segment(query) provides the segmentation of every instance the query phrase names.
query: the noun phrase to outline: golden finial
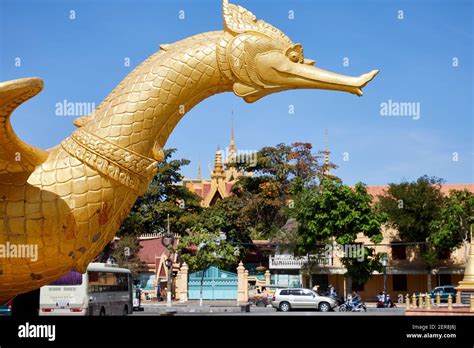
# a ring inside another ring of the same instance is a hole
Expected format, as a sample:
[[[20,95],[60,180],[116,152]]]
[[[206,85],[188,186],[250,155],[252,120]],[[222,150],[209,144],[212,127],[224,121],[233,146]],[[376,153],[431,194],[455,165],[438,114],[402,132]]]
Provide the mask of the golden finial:
[[[328,141],[328,131],[326,128],[325,133],[325,141],[326,145],[325,152],[325,174],[328,176],[330,176],[330,169],[329,158]]]
[[[232,109],[231,120],[231,135],[230,150],[235,150],[235,146],[234,131],[234,118],[233,120],[234,115],[234,111]]]
[[[214,169],[212,173],[211,177],[224,177],[225,175],[223,168],[222,161],[222,153],[219,146],[218,146],[215,154],[215,158]]]

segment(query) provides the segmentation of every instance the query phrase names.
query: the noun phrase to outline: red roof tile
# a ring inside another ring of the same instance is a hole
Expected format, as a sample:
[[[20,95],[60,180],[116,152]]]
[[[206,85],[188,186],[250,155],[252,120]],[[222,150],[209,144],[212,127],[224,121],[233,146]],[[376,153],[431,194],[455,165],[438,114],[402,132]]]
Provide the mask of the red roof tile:
[[[474,184],[444,184],[442,185],[441,186],[441,193],[444,195],[448,195],[451,190],[462,190],[466,189],[472,193],[474,193]],[[367,186],[367,191],[374,199],[374,201],[377,201],[377,197],[385,194],[390,186],[386,185],[384,186]]]
[[[226,194],[228,197],[231,193],[232,188],[234,184],[235,183],[231,183],[227,182],[228,183],[225,183]]]
[[[204,199],[209,193],[211,188],[211,184],[209,183],[204,183],[203,186],[202,192],[202,196],[200,196]]]
[[[161,242],[161,238],[156,238],[152,239],[147,239],[139,241],[141,247],[138,254],[141,261],[145,262],[147,264],[155,264],[155,257],[159,258],[162,254],[167,254],[168,250],[163,246]],[[178,239],[175,239],[174,247],[178,245]]]

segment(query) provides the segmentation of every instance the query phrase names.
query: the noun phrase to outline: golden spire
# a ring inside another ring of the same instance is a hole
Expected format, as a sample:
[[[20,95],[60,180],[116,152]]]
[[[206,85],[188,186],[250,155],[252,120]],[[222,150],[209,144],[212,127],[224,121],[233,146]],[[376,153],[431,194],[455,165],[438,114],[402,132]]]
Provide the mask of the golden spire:
[[[330,176],[329,156],[328,143],[328,132],[326,128],[325,133],[325,141],[326,145],[325,154],[325,175]]]
[[[228,169],[230,164],[235,163],[237,158],[237,152],[235,144],[234,129],[233,116],[234,112],[232,109],[231,120],[231,139],[229,147],[229,152],[228,150],[227,156],[225,160],[226,168]]]
[[[234,151],[236,150],[235,146],[234,131],[234,127],[233,116],[234,112],[232,109],[231,124],[231,138],[230,147],[230,151]]]
[[[201,170],[200,161],[198,161],[198,168],[197,179],[201,180],[202,178],[201,174]]]
[[[215,158],[214,169],[212,173],[211,177],[225,177],[225,174],[223,169],[222,160],[222,150],[221,152],[219,145],[215,154]]]

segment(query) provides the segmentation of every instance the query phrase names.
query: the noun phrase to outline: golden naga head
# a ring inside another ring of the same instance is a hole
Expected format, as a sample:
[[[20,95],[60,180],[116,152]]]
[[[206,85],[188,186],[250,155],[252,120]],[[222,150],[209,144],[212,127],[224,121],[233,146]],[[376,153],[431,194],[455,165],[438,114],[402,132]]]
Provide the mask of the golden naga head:
[[[224,35],[218,46],[218,60],[220,69],[233,83],[234,93],[250,103],[272,93],[293,89],[320,89],[344,91],[361,96],[363,87],[374,78],[378,70],[356,77],[341,75],[314,67],[315,61],[304,57],[302,45],[293,43],[283,32],[262,20],[258,20],[251,12],[240,6],[229,4],[228,0],[223,0]]]

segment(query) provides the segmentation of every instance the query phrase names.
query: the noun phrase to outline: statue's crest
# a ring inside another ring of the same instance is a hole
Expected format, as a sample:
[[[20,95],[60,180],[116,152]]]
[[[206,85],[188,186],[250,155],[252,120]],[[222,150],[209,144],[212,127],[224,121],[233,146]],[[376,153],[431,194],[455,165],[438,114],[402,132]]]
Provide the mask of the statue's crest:
[[[225,31],[235,36],[239,34],[247,33],[260,34],[272,39],[279,41],[285,41],[291,46],[292,42],[283,32],[262,20],[257,20],[255,15],[246,9],[240,6],[232,4],[229,4],[228,0],[223,0],[223,11],[224,27]]]

